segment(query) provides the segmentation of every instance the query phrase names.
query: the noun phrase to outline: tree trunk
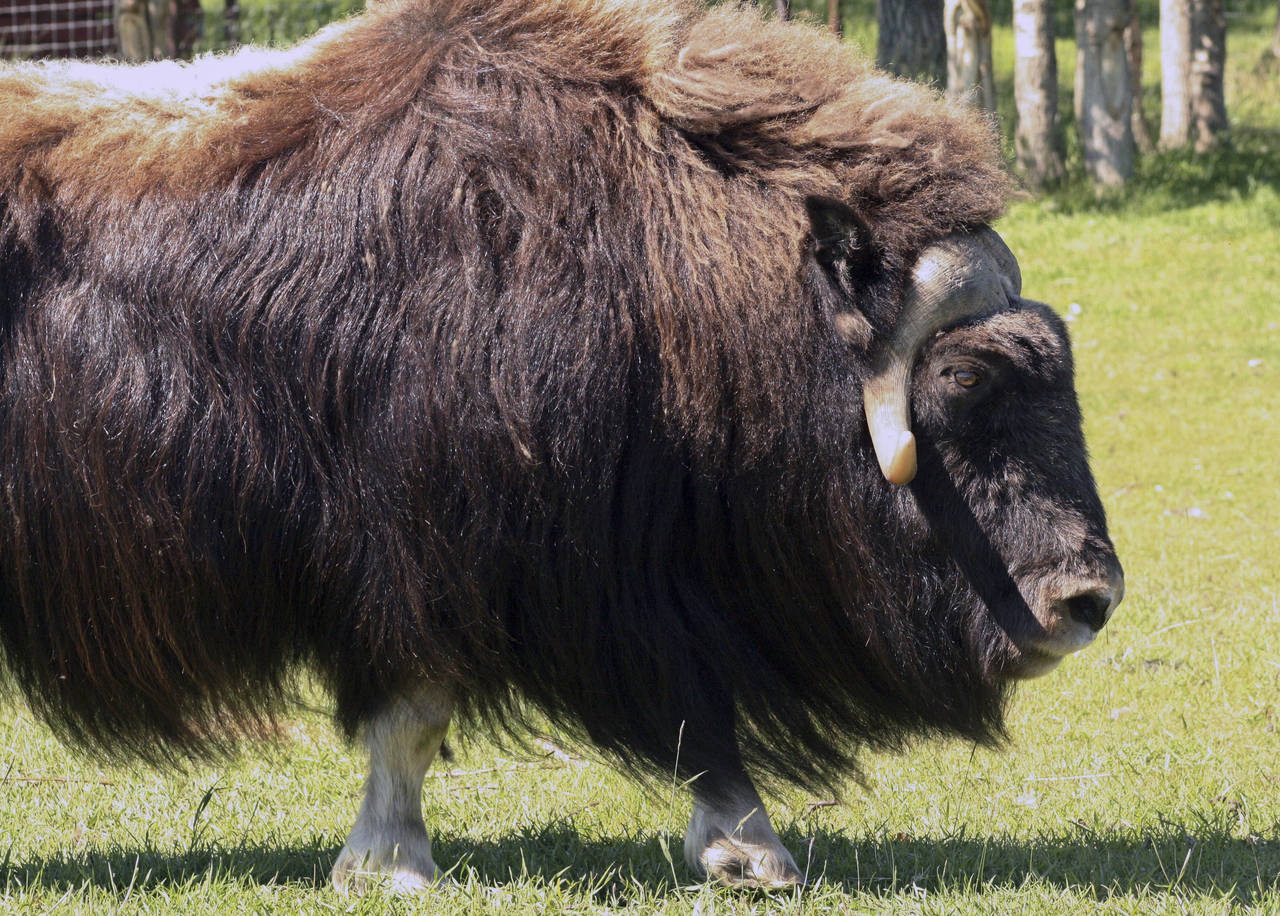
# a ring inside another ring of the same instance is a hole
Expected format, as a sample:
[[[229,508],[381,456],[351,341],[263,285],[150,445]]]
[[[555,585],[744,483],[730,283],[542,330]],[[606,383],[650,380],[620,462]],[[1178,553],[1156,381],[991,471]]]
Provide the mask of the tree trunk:
[[[791,19],[791,0],[776,0],[776,15],[778,20],[785,21]]]
[[[239,0],[225,0],[223,24],[225,42],[230,47],[236,47],[240,42],[240,9]]]
[[[987,0],[944,0],[944,26],[947,48],[947,92],[949,96],[963,98],[978,106],[994,112],[996,105],[992,60],[991,19]]]
[[[170,0],[170,32],[171,56],[181,58],[189,58],[197,41],[203,33],[203,11],[198,0]]]
[[[1125,31],[1125,40],[1133,93],[1131,116],[1132,120],[1132,129],[1137,149],[1144,154],[1153,152],[1155,148],[1143,108],[1143,39],[1138,0],[1129,0],[1129,19]]]
[[[896,74],[942,84],[946,74],[946,44],[942,18],[943,0],[877,0],[878,30],[877,62],[879,66]]]
[[[1272,58],[1280,58],[1280,0],[1277,1],[1277,18],[1275,28],[1273,32],[1272,41],[1270,51]]]
[[[1127,18],[1128,0],[1075,0],[1077,59],[1075,90],[1076,112],[1087,171],[1097,184],[1104,187],[1119,187],[1131,176],[1134,164],[1134,144],[1131,119],[1132,91],[1124,35]]]
[[[1225,101],[1224,78],[1226,51],[1226,22],[1223,0],[1193,0],[1191,31],[1192,37],[1192,54],[1190,70],[1191,132],[1195,150],[1200,153],[1214,146],[1226,138],[1228,123]]]
[[[116,7],[116,31],[120,54],[126,61],[137,62],[189,56],[202,29],[202,12],[197,0],[118,0]]]
[[[149,23],[153,59],[158,60],[173,56],[173,50],[170,46],[172,40],[170,0],[147,0],[147,12]]]
[[[831,31],[838,36],[843,36],[843,5],[841,0],[827,0],[827,14],[828,26]]]
[[[1160,10],[1162,110],[1160,132],[1160,147],[1167,149],[1179,148],[1190,141],[1190,97],[1189,93],[1191,50],[1191,0],[1161,0]]]
[[[1062,179],[1065,174],[1063,142],[1058,117],[1058,72],[1054,40],[1053,0],[1014,0],[1013,23],[1015,42],[1015,61],[1014,84],[1018,120],[1015,138],[1017,168],[1031,187],[1038,189]]]
[[[118,0],[115,13],[115,29],[121,57],[126,61],[137,62],[152,59],[152,35],[148,15],[148,0]]]
[[[172,18],[170,17],[169,0],[147,0],[147,19],[151,24],[151,59],[160,60],[174,56]]]

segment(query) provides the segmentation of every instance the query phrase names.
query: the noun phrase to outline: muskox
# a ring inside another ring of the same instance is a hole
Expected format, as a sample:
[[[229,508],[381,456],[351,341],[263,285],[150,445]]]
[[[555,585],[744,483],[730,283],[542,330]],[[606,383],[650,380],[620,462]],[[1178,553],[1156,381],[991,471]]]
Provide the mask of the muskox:
[[[372,763],[362,810],[333,874],[340,886],[373,872],[411,889],[438,877],[419,806],[421,782],[454,717],[519,737],[536,714],[637,773],[693,780],[694,810],[684,848],[691,867],[721,881],[782,885],[799,876],[766,817],[755,783],[828,788],[855,769],[859,751],[942,734],[998,742],[1009,681],[1041,673],[1091,640],[1119,601],[1122,579],[1087,463],[1066,329],[1047,307],[1021,297],[1017,262],[991,228],[1009,192],[989,125],[928,90],[889,79],[815,29],[764,21],[752,10],[644,0],[389,0],[289,51],[244,51],[187,65],[5,64],[0,74],[0,636],[11,681],[65,739],[101,753],[160,762],[219,752],[290,698],[296,671],[312,670],[332,694],[340,727],[368,742]]]

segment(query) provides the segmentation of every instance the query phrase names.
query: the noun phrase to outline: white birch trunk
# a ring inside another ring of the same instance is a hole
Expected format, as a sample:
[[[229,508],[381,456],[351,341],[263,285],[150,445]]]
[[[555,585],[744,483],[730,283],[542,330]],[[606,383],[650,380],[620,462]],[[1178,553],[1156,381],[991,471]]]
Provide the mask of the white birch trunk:
[[[126,61],[139,62],[152,59],[153,47],[152,34],[148,16],[148,0],[118,0],[115,12],[115,29],[121,57]]]
[[[950,96],[963,98],[978,106],[991,111],[996,111],[996,101],[992,61],[991,19],[987,0],[944,0],[944,25],[947,47],[947,92]]]
[[[1189,83],[1191,56],[1191,0],[1161,0],[1160,13],[1162,112],[1160,131],[1160,146],[1165,149],[1179,148],[1189,142],[1191,129]]]
[[[1280,58],[1280,0],[1277,1],[1277,18],[1275,27],[1273,33],[1270,51],[1272,58]]]
[[[1100,187],[1121,186],[1132,174],[1134,163],[1134,144],[1131,122],[1132,92],[1124,35],[1127,18],[1127,0],[1075,0],[1077,42],[1076,111],[1087,172]]]
[[[1014,90],[1018,119],[1015,135],[1016,163],[1019,172],[1031,187],[1039,188],[1062,179],[1065,173],[1064,156],[1058,111],[1058,72],[1055,49],[1052,0],[1015,0],[1013,11],[1015,46]]]
[[[150,27],[153,59],[160,60],[169,57],[176,56],[176,48],[172,46],[172,30],[170,0],[148,0],[148,17]]]

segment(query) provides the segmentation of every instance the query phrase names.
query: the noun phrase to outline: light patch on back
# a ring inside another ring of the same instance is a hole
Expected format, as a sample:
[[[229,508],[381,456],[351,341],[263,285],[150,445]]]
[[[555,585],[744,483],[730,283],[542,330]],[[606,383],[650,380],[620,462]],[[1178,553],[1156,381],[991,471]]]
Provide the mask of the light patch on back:
[[[300,45],[287,49],[244,48],[233,53],[204,56],[190,63],[167,61],[137,64],[66,61],[0,64],[0,194],[26,173],[39,176],[43,187],[68,208],[95,206],[94,198],[106,195],[128,198],[149,187],[193,187],[209,179],[219,163],[232,163],[227,140],[261,102],[253,86],[290,79],[350,28],[350,21],[332,25]]]
[[[306,61],[344,29],[345,23],[336,23],[322,30],[306,42],[290,48],[276,49],[247,46],[235,51],[202,55],[190,62],[160,61],[136,64],[124,63],[92,63],[81,61],[50,61],[16,65],[0,70],[0,85],[14,78],[32,81],[35,89],[53,94],[90,93],[97,107],[171,105],[193,106],[196,111],[209,110],[234,82],[249,77],[287,69]]]

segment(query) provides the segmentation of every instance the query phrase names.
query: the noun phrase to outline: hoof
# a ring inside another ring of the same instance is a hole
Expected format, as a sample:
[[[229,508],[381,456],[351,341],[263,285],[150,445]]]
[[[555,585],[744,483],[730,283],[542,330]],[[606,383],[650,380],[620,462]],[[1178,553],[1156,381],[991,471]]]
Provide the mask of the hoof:
[[[781,844],[753,787],[744,779],[733,792],[716,799],[696,798],[684,844],[685,859],[688,865],[711,881],[730,886],[773,889],[793,887],[805,882],[790,853]]]
[[[724,885],[751,888],[777,889],[803,885],[803,877],[789,852],[778,844],[757,844],[736,840],[722,835],[710,842],[700,855],[698,863],[707,878]]]
[[[429,848],[425,854],[406,844],[379,850],[353,850],[349,845],[343,848],[334,864],[331,876],[332,886],[342,894],[360,895],[376,888],[398,895],[409,895],[423,892],[444,879],[443,874],[431,859]]]

